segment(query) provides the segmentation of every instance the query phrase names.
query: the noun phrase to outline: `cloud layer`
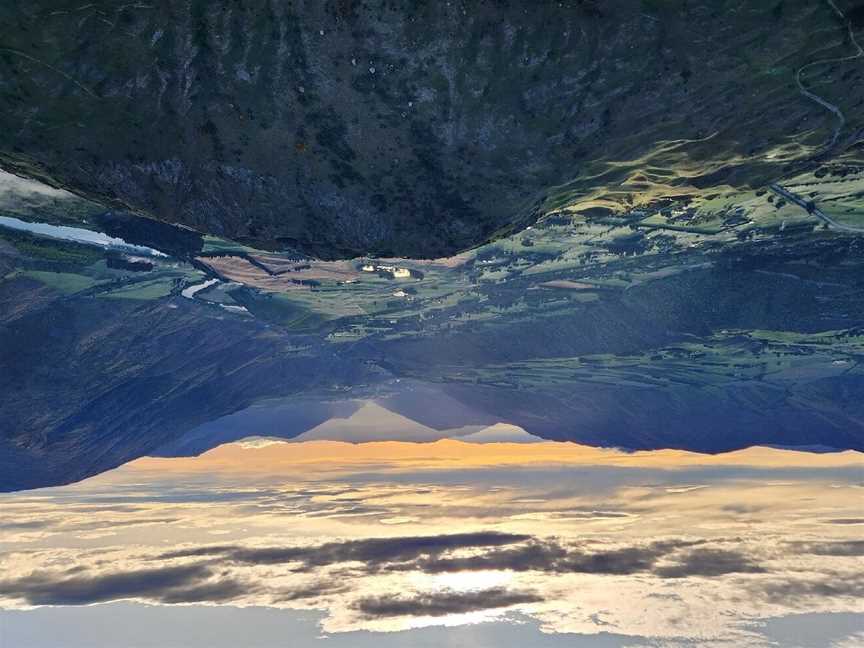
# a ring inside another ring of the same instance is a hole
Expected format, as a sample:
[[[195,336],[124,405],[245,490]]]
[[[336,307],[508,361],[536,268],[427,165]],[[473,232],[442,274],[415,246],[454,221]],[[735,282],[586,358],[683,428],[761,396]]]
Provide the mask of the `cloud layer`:
[[[864,612],[864,584],[860,576],[860,473],[815,467],[805,474],[779,469],[688,465],[668,467],[669,457],[614,456],[615,463],[636,463],[637,468],[558,465],[517,467],[500,447],[505,465],[480,466],[481,454],[462,467],[463,458],[426,456],[435,449],[408,445],[391,463],[368,448],[340,449],[346,456],[317,457],[287,473],[269,463],[267,449],[241,449],[220,467],[211,458],[206,470],[184,472],[126,469],[64,489],[0,497],[0,607],[77,606],[123,599],[158,604],[214,604],[324,611],[324,631],[401,630],[427,625],[486,621],[512,615],[530,616],[548,632],[664,638],[680,644],[697,636],[752,646],[757,619],[804,613]],[[265,474],[244,472],[256,461],[264,462]],[[303,458],[303,443],[293,449]]]

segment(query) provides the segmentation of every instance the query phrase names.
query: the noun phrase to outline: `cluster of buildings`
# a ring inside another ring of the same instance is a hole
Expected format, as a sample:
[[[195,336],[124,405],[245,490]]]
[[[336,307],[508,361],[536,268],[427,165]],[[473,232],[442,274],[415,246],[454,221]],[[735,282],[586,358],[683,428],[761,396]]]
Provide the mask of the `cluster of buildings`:
[[[412,278],[423,279],[423,273],[411,269],[398,267],[393,265],[382,265],[370,263],[365,263],[360,268],[361,272],[374,273],[396,279]]]

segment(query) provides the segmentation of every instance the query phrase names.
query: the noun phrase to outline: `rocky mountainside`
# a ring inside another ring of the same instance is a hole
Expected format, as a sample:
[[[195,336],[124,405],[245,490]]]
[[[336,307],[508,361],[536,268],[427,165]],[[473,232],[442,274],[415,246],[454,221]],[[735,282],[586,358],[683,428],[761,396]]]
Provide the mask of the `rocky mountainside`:
[[[61,0],[8,0],[0,5],[0,167],[116,207],[269,249],[296,250],[325,259],[368,254],[432,257],[448,255],[522,228],[555,207],[628,207],[669,195],[708,195],[734,187],[763,185],[827,152],[842,153],[862,125],[864,85],[854,51],[845,22],[829,3],[804,0],[616,0],[399,2],[340,0],[203,0],[128,2]]]

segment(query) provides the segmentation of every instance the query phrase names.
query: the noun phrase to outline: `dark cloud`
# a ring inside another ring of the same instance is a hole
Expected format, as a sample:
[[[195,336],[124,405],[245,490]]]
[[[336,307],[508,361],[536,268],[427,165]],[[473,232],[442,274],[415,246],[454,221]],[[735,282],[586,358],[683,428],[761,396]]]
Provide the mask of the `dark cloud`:
[[[0,531],[17,531],[51,529],[67,532],[77,532],[104,529],[106,525],[103,519],[90,520],[77,523],[66,523],[59,521],[37,520],[31,520],[0,522]],[[112,520],[109,525],[113,528],[140,526],[151,524],[171,523],[176,522],[180,518],[158,517],[138,517],[127,520]],[[90,511],[91,519],[94,512]]]
[[[340,584],[333,582],[316,582],[314,586],[304,587],[281,591],[275,597],[276,602],[287,602],[315,598],[326,595],[340,593],[347,591],[348,587],[344,584]]]
[[[497,549],[476,556],[458,557],[436,556],[419,559],[411,567],[430,573],[482,570],[539,571],[555,573],[631,574],[649,571],[659,559],[679,549],[692,546],[697,543],[686,541],[665,541],[636,546],[604,550],[591,550],[583,547],[562,545],[555,541],[532,540],[520,546]]]
[[[657,560],[667,554],[672,548],[665,543],[655,544],[638,547],[632,547],[588,553],[573,553],[563,564],[559,565],[559,571],[601,574],[631,574],[649,570]]]
[[[493,547],[523,542],[529,540],[531,536],[491,532],[472,533],[432,536],[417,536],[386,538],[374,538],[334,542],[305,547],[275,547],[251,548],[232,546],[215,546],[184,549],[161,554],[160,559],[216,555],[220,555],[234,562],[253,564],[275,564],[298,561],[306,569],[347,562],[363,562],[370,570],[394,563],[403,563],[424,556],[433,556],[457,549]]]
[[[91,514],[96,514],[112,512],[131,513],[135,513],[148,510],[146,507],[136,506],[121,504],[106,506],[95,504],[80,506],[71,506],[66,510],[70,512],[77,512]]]
[[[544,599],[535,593],[526,591],[509,591],[503,588],[493,588],[484,590],[467,592],[451,592],[447,591],[421,594],[413,597],[386,596],[365,598],[358,601],[354,607],[368,618],[382,618],[400,616],[440,616],[507,607],[520,604],[539,602]]]
[[[173,551],[162,553],[152,558],[155,560],[166,560],[179,558],[192,557],[212,556],[221,555],[237,549],[235,545],[207,545],[202,546],[173,550]]]
[[[0,530],[5,531],[28,530],[43,529],[52,525],[48,522],[43,520],[29,520],[25,521],[9,521],[0,523]]]
[[[227,600],[240,594],[243,590],[239,583],[229,580],[212,580],[213,572],[205,565],[184,565],[107,574],[71,576],[67,574],[36,573],[13,580],[0,581],[0,594],[25,601],[32,605],[84,605],[126,598],[144,598],[166,603]]]
[[[303,517],[314,518],[324,518],[351,515],[374,513],[379,513],[383,509],[367,506],[342,506],[334,508],[330,507],[319,510],[306,511]],[[346,500],[339,500],[341,502]]]
[[[439,556],[425,557],[404,567],[408,569],[416,569],[429,573],[435,573],[488,570],[535,571],[555,571],[555,566],[567,559],[568,551],[554,541],[532,540],[525,545],[503,549],[495,549],[482,554],[462,557],[445,557]]]
[[[418,570],[428,573],[436,573],[487,570],[538,571],[553,573],[584,573],[621,575],[650,572],[660,559],[702,543],[698,541],[669,540],[613,549],[593,549],[575,545],[565,545],[555,540],[540,540],[527,535],[482,532],[450,535],[378,538],[333,542],[307,547],[243,547],[218,545],[183,549],[162,554],[157,558],[164,559],[190,557],[219,556],[229,561],[246,564],[264,564],[301,563],[297,570],[309,570],[319,567],[348,562],[362,562],[370,572],[386,569],[396,571]],[[721,564],[728,555],[721,553],[701,557],[714,559],[713,567],[697,562],[698,555],[670,567],[668,571],[689,569],[696,575],[746,570],[732,568],[731,561]],[[467,555],[453,554],[464,549],[481,549],[485,551]]]
[[[132,519],[122,520],[111,520],[109,524],[111,529],[125,528],[150,525],[155,524],[169,524],[180,521],[182,518],[170,517],[136,517]],[[62,526],[62,531],[67,532],[78,532],[96,530],[102,530],[106,528],[106,524],[104,520],[96,518],[96,520]]]
[[[846,598],[859,599],[864,598],[864,577],[858,574],[853,577],[846,575],[833,574],[826,579],[823,575],[823,580],[788,579],[762,583],[753,587],[760,594],[766,597],[770,602],[784,605],[805,603],[810,599],[839,598]]]
[[[250,592],[251,588],[246,584],[233,580],[223,580],[210,582],[187,588],[169,589],[158,596],[158,602],[165,604],[208,602],[216,603],[232,600]]]
[[[811,542],[793,542],[787,544],[797,553],[802,553],[826,556],[864,556],[864,540],[851,540],[849,541],[833,541]]]
[[[729,504],[721,507],[721,510],[739,514],[745,514],[754,513],[762,511],[764,507],[755,505],[741,504]]]
[[[558,519],[583,519],[587,520],[600,519],[615,519],[632,517],[631,513],[611,511],[588,510],[590,511],[571,511],[554,516]]]
[[[831,519],[822,520],[822,522],[827,524],[844,525],[864,525],[864,518],[837,518]]]
[[[654,569],[653,573],[663,578],[683,578],[693,576],[718,576],[733,573],[764,573],[764,569],[743,553],[728,550],[707,548],[702,547],[693,550],[675,559],[678,561],[674,564],[660,566]]]

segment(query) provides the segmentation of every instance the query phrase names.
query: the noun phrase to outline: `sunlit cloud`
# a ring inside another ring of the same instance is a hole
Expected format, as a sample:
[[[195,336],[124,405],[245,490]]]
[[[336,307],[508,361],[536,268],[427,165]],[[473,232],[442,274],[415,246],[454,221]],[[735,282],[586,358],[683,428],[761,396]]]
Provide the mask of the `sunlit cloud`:
[[[194,604],[266,607],[323,611],[322,630],[332,633],[360,630],[391,631],[499,620],[514,613],[535,620],[546,633],[620,634],[671,646],[695,640],[723,645],[769,645],[754,631],[755,619],[807,612],[864,612],[860,559],[864,551],[854,520],[860,519],[861,456],[850,453],[810,457],[778,450],[757,449],[720,458],[673,452],[628,454],[545,443],[469,446],[447,441],[433,444],[237,444],[190,459],[147,459],[73,486],[1,496],[0,607],[17,608],[129,600],[158,605]]]

